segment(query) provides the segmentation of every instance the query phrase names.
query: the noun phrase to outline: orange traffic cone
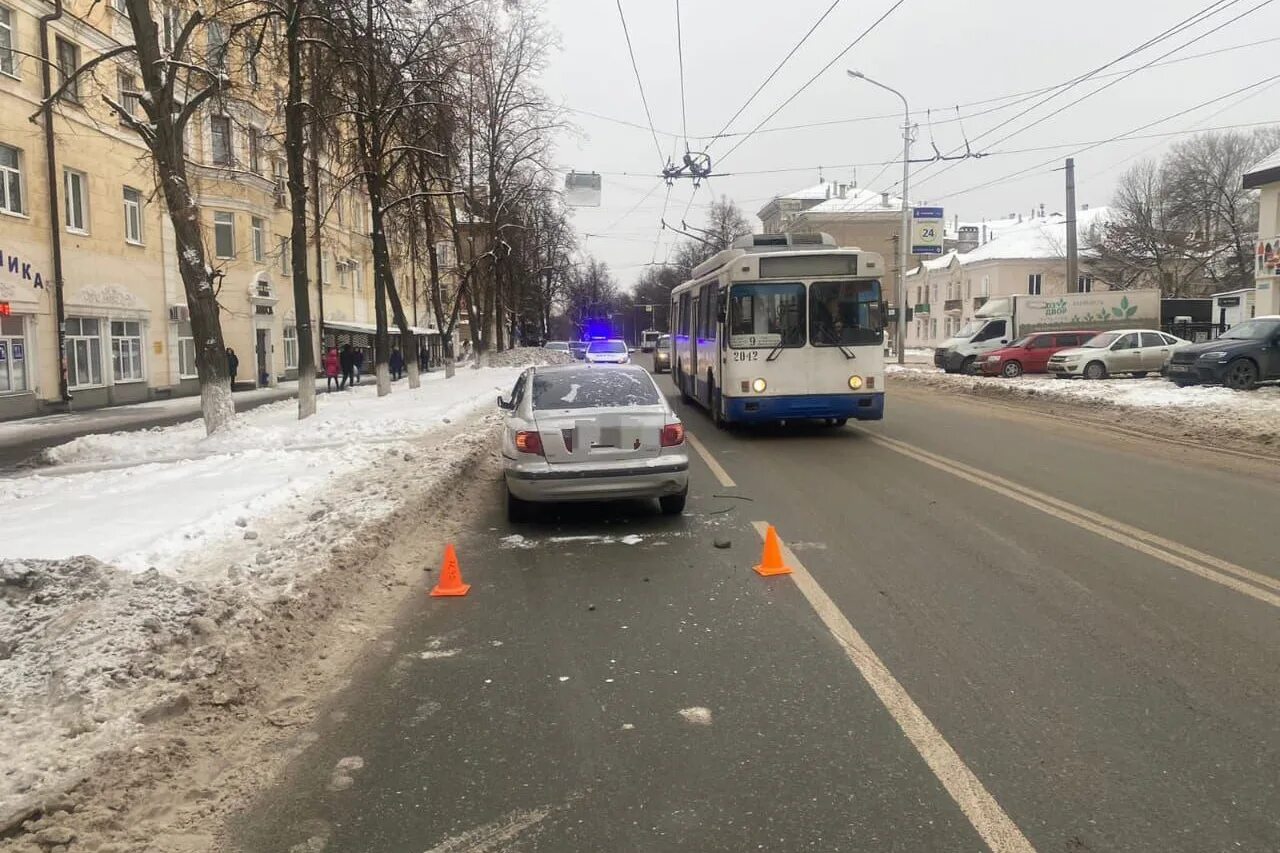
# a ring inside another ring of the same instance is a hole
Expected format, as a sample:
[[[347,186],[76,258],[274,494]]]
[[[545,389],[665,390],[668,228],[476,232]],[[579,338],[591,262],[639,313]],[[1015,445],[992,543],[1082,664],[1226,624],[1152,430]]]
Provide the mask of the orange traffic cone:
[[[447,544],[445,551],[440,579],[435,588],[429,593],[433,597],[445,597],[466,596],[471,585],[463,583],[458,561],[453,544]]]
[[[763,549],[762,562],[753,569],[762,576],[769,576],[784,575],[792,573],[792,568],[786,565],[782,557],[780,541],[773,525],[768,525]]]

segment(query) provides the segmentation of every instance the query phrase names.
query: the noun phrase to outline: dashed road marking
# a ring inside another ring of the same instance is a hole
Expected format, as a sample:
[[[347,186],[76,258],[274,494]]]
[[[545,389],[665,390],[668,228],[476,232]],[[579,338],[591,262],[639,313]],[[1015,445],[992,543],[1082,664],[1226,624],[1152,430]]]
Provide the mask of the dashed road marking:
[[[723,488],[735,488],[736,484],[726,471],[697,437],[686,428],[685,436],[687,440],[707,465],[720,483]]]
[[[1276,607],[1280,607],[1280,579],[1265,575],[1092,511],[985,471],[892,438],[864,430],[859,430],[873,442],[908,457],[999,494],[1166,563]]]
[[[784,561],[794,570],[790,576],[823,622],[844,649],[846,654],[934,774],[993,853],[1035,853],[1033,847],[1017,826],[910,696],[791,550],[783,542]],[[763,539],[769,525],[765,522],[756,520],[753,525]]]

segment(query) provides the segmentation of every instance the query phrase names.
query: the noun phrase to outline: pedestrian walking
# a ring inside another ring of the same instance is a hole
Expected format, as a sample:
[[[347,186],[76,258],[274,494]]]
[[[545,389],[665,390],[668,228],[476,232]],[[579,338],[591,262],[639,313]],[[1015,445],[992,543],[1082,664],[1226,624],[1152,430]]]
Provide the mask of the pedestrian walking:
[[[238,357],[231,347],[226,347],[226,355],[231,387],[234,389],[239,363]]]
[[[326,377],[326,390],[329,391],[336,389],[341,390],[340,369],[340,358],[337,348],[330,348],[324,359],[324,369]]]
[[[399,348],[393,348],[389,358],[389,368],[391,375],[392,381],[398,381],[405,370],[405,359]]]
[[[339,356],[339,360],[342,378],[339,384],[340,390],[354,384],[355,372],[355,354],[350,344],[344,344]]]
[[[356,349],[353,355],[353,366],[354,384],[360,384],[361,376],[363,372],[364,358],[364,350]]]

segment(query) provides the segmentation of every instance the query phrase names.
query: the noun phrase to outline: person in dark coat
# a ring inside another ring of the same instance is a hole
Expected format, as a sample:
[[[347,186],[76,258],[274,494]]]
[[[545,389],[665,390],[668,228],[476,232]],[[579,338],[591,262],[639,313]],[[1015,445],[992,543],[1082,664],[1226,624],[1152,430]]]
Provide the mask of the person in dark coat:
[[[355,378],[355,354],[350,344],[344,344],[339,357],[339,361],[342,372],[342,377],[338,387],[342,389],[354,384]]]
[[[239,359],[232,348],[227,347],[226,350],[227,363],[231,386],[234,387],[239,364]]]
[[[363,372],[364,360],[365,358],[363,350],[355,350],[353,356],[354,384],[359,384]]]
[[[392,381],[398,381],[405,370],[405,360],[399,348],[393,348],[389,358],[389,368],[391,375]]]

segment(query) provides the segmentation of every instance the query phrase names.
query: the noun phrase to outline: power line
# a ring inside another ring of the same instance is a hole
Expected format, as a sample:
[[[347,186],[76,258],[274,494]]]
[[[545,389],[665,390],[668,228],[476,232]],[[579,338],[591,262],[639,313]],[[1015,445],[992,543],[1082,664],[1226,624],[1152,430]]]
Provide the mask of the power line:
[[[744,136],[720,159],[722,163],[747,141],[757,131],[797,97],[831,67],[842,58],[903,4],[906,0],[897,0],[891,6],[867,27],[851,42],[816,73],[762,120],[749,132]]]
[[[1087,99],[1092,97],[1120,83],[1148,67],[1189,46],[1215,33],[1266,5],[1270,4],[1274,0],[1261,0],[1263,1],[1227,21],[1167,51],[1150,62],[1132,69],[1102,86],[1087,93],[1061,108],[1003,136],[991,144],[997,145],[1038,125],[1056,116]],[[1215,14],[1231,7],[1242,0],[1232,0],[1225,6],[1209,14]],[[1181,28],[1180,32],[1207,19],[1208,15],[1200,20]],[[936,178],[947,171],[952,167],[947,167],[929,177]]]
[[[1180,33],[1224,9],[1243,0],[1215,0],[1215,1],[1134,48],[1100,66],[1061,84],[1043,98],[1020,112],[1000,125],[994,125],[975,137],[973,141],[980,140],[1024,116],[1116,64]],[[952,163],[930,177],[935,178],[955,167]],[[927,164],[910,175],[913,180],[932,164]],[[1147,66],[1143,65],[1126,73],[1126,77]],[[1020,130],[999,139],[996,144],[1009,138]],[[1060,115],[1063,110],[1058,110],[1051,115]],[[1181,45],[1185,48],[1196,40]],[[1106,88],[1115,83],[1108,83]],[[1079,103],[1083,98],[1072,103]]]
[[[663,163],[663,155],[662,148],[658,141],[656,132],[654,128],[651,114],[639,72],[624,13],[622,7],[621,0],[616,0],[617,9],[623,29],[630,59],[651,134],[661,163]]]
[[[774,78],[798,50],[809,38],[839,4],[842,0],[834,0],[831,4],[813,24],[801,39],[791,49],[750,96],[725,124],[717,134],[711,137],[708,142],[708,147],[724,136],[726,131],[732,124]]]
[[[1075,156],[1103,145],[1131,138],[1149,128],[1180,117],[1196,110],[1233,97],[1254,88],[1280,80],[1280,74],[1276,74],[1172,114],[1145,124],[1126,132],[1089,144],[1082,148],[1071,152],[1069,156]],[[1008,182],[1055,163],[1059,158],[1055,158],[1014,172],[1004,176],[955,192],[940,196],[936,200],[958,196]]]

